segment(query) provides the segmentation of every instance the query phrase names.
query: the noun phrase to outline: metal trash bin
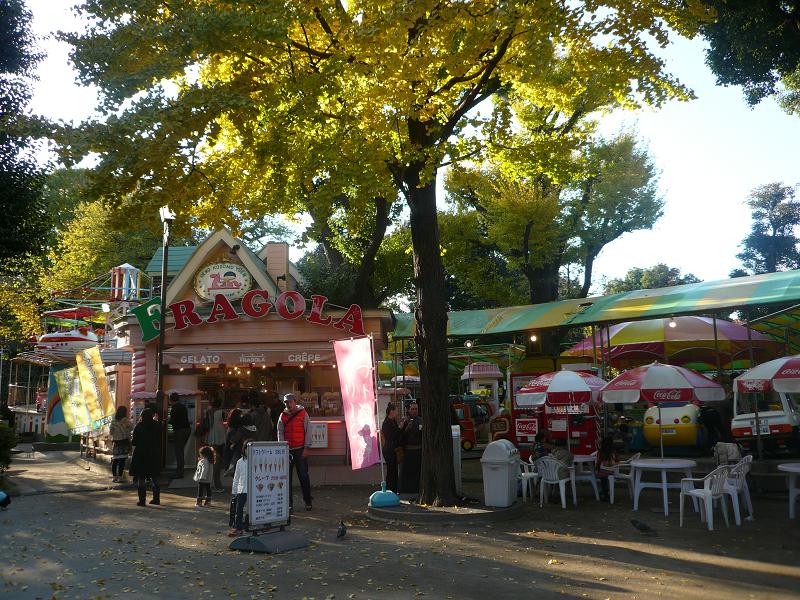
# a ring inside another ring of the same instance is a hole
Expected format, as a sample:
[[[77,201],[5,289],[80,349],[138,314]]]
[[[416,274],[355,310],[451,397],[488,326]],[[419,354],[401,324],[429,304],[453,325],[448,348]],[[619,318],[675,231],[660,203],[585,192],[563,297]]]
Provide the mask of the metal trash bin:
[[[508,440],[497,440],[488,445],[481,458],[484,489],[484,505],[494,507],[509,507],[515,502],[517,495],[517,484],[519,477],[519,453],[516,447]]]
[[[453,457],[454,477],[456,493],[460,498],[462,495],[462,485],[461,444],[460,425],[451,426],[453,445]]]

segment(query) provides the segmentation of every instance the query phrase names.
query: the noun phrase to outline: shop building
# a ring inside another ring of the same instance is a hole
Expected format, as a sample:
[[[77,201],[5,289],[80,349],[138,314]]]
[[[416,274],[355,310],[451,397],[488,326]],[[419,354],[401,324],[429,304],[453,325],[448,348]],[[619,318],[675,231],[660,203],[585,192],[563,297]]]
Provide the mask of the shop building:
[[[347,463],[348,453],[340,390],[332,341],[364,335],[373,335],[375,353],[385,348],[386,332],[392,328],[393,318],[389,310],[363,310],[355,305],[344,307],[332,306],[323,295],[302,296],[297,290],[300,276],[289,258],[289,246],[284,243],[269,243],[257,255],[225,230],[216,231],[197,247],[170,248],[169,256],[164,362],[165,366],[164,388],[167,394],[177,391],[196,420],[215,397],[227,408],[259,403],[274,409],[282,408],[278,401],[287,393],[297,394],[312,420],[312,463]],[[155,398],[157,383],[157,340],[160,303],[157,298],[138,307],[114,323],[121,346],[132,353],[131,392],[135,412],[150,398]],[[159,250],[145,270],[157,280],[161,269],[161,254]],[[193,444],[187,444],[187,462],[195,459]]]

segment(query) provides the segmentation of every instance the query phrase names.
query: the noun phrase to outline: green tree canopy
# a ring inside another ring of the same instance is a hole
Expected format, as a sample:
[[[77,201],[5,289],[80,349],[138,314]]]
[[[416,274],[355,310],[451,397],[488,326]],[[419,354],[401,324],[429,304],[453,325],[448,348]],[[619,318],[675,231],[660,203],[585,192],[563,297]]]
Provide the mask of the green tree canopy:
[[[748,197],[747,204],[752,212],[753,223],[750,232],[741,243],[742,250],[736,257],[742,261],[742,267],[733,271],[730,276],[738,276],[772,272],[800,268],[800,240],[797,235],[797,228],[800,223],[800,199],[796,199],[796,187],[786,186],[779,183],[771,183],[755,188]]]
[[[702,34],[709,42],[707,53],[707,63],[717,77],[718,84],[743,86],[747,102],[752,105],[779,91],[779,83],[783,82],[790,90],[787,107],[791,110],[798,91],[797,80],[800,63],[800,7],[796,1],[772,0],[705,0],[716,12],[716,19],[703,25]]]
[[[36,63],[40,57],[34,46],[34,39],[30,31],[31,14],[25,7],[22,0],[4,0],[0,5],[0,207],[0,229],[3,233],[0,243],[0,270],[7,272],[26,267],[22,255],[28,253],[41,253],[46,229],[46,208],[41,198],[41,189],[43,182],[43,172],[30,156],[31,139],[27,134],[26,120],[24,112],[30,98],[29,79]]]
[[[623,278],[609,280],[604,287],[602,294],[606,295],[643,289],[650,289],[694,283],[702,281],[690,272],[682,276],[680,269],[660,263],[651,267],[645,268],[630,268]]]

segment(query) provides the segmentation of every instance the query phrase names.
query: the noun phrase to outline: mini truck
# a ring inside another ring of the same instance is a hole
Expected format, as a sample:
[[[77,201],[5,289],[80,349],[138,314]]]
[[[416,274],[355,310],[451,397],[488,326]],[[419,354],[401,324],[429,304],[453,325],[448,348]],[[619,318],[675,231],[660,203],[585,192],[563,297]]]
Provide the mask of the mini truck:
[[[773,452],[787,452],[797,453],[800,449],[800,394],[772,390],[762,391],[741,391],[737,388],[734,392],[734,416],[731,422],[731,433],[734,439],[746,449],[752,449],[757,444],[757,431],[759,426],[762,443],[765,450]]]

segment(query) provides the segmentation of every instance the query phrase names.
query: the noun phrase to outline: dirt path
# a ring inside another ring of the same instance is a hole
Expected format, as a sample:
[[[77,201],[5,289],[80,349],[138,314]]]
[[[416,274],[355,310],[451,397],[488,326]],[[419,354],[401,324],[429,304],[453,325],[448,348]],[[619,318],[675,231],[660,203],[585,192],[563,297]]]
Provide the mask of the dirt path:
[[[315,489],[315,509],[298,515],[292,526],[313,540],[309,549],[275,556],[233,553],[227,549],[227,497],[218,496],[212,509],[196,510],[189,495],[163,494],[161,507],[138,508],[134,490],[109,490],[46,494],[16,498],[10,510],[0,514],[0,532],[9,556],[0,567],[0,595],[5,598],[331,598],[464,598],[486,600],[505,598],[753,598],[800,598],[800,524],[787,521],[785,502],[756,502],[756,522],[708,533],[692,513],[685,527],[679,530],[677,513],[667,519],[654,511],[661,499],[655,494],[644,497],[643,509],[634,514],[625,493],[613,508],[581,495],[578,509],[528,504],[524,518],[490,526],[427,527],[375,523],[362,516],[369,488]],[[642,537],[628,522],[634,516],[659,531],[658,537]],[[342,516],[350,526],[344,541],[335,541],[336,524]],[[63,478],[82,475],[78,467],[61,465]],[[36,460],[25,465],[30,478],[37,476]],[[42,474],[56,465],[41,461]],[[74,485],[92,483],[84,478]]]

